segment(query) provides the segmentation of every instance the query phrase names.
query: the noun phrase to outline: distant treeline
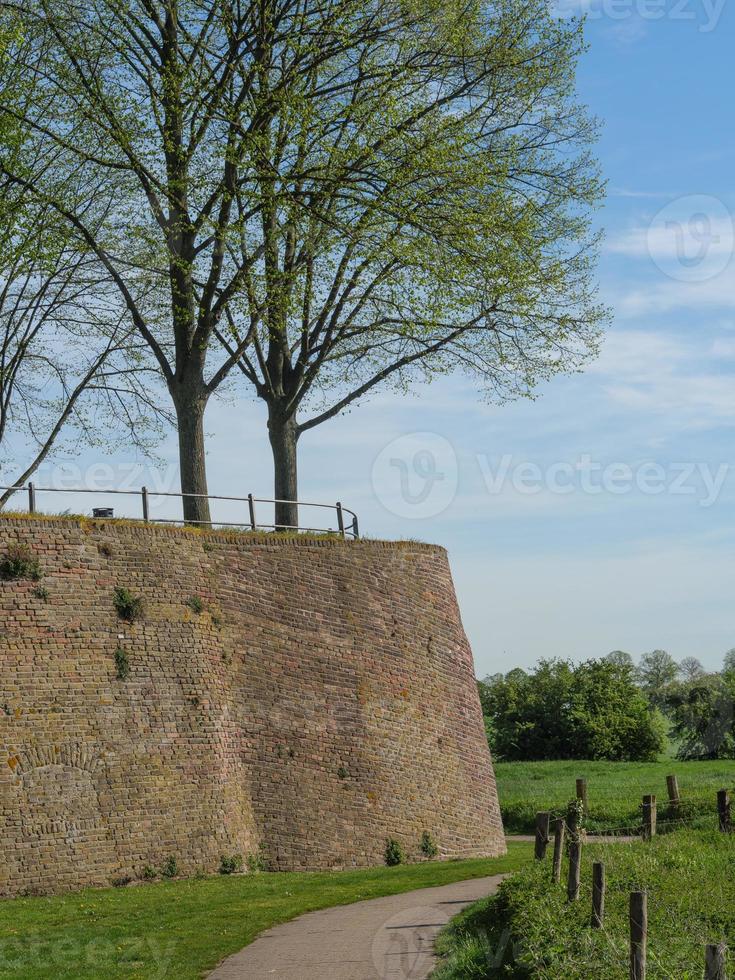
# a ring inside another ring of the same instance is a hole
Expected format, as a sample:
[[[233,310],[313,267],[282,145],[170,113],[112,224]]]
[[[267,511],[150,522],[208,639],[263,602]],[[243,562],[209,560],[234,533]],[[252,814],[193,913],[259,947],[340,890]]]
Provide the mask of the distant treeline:
[[[530,672],[517,667],[506,674],[495,674],[478,683],[489,742],[496,758],[514,761],[557,759],[581,759],[623,761],[653,761],[665,748],[668,734],[682,760],[735,758],[735,649],[727,652],[722,671],[707,673],[697,658],[689,657],[678,663],[664,650],[656,650],[642,656],[637,665],[628,653],[615,650],[606,657],[576,665],[566,660],[542,660]]]

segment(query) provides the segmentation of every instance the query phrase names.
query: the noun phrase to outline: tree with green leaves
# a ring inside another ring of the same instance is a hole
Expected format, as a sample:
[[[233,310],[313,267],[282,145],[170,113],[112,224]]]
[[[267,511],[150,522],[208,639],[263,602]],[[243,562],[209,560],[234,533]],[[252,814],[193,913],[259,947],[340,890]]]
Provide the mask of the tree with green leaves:
[[[675,660],[665,650],[656,650],[643,654],[636,670],[636,677],[639,685],[654,706],[660,707],[665,705],[667,690],[677,677],[679,668]]]
[[[630,667],[602,659],[575,665],[567,661],[541,661],[531,673],[510,672],[503,680],[481,685],[481,700],[491,747],[498,758],[511,761],[566,759],[583,759],[621,761],[647,761],[655,759],[664,744],[663,726],[657,713],[651,711],[644,695],[636,688]]]
[[[146,448],[160,412],[148,389],[144,359],[140,356],[140,343],[96,259],[60,224],[52,208],[30,199],[15,181],[0,181],[0,440],[0,485],[25,483],[65,436],[81,436],[91,443],[111,442],[113,431],[124,432],[125,441]],[[15,111],[0,113],[0,143],[15,172],[28,175],[42,167],[53,167],[21,120],[38,95],[36,79],[22,76],[16,56],[31,43],[17,18],[3,16],[0,20],[0,105]],[[0,508],[13,499],[11,490],[0,491]]]
[[[383,383],[404,389],[411,381],[453,371],[465,371],[495,400],[530,395],[540,380],[580,367],[595,352],[603,311],[596,302],[592,277],[596,246],[589,219],[603,189],[590,150],[596,127],[575,99],[574,69],[583,45],[581,21],[554,19],[545,0],[403,0],[130,0],[126,5],[107,0],[15,0],[14,6],[44,40],[24,62],[26,72],[42,71],[44,98],[23,119],[55,160],[73,161],[84,176],[83,187],[60,185],[45,172],[21,178],[0,153],[0,171],[53,208],[93,250],[123,298],[132,323],[151,350],[172,399],[178,422],[183,492],[205,495],[204,414],[208,401],[235,368],[267,406],[277,499],[297,499],[297,443],[303,433],[328,420]],[[187,520],[208,520],[206,500],[191,496],[184,507]],[[286,502],[275,513],[280,525],[296,524],[297,510]],[[91,205],[107,219],[92,229],[86,217]]]

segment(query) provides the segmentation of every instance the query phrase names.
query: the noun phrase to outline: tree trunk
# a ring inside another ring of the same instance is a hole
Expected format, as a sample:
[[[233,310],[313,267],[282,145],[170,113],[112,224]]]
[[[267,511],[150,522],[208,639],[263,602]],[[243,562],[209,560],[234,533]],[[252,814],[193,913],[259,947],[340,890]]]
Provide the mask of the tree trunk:
[[[275,409],[269,409],[268,429],[274,464],[274,496],[278,502],[275,506],[275,522],[277,530],[297,527],[299,520],[298,508],[297,453],[298,430],[295,420],[291,418],[283,419]]]
[[[178,429],[181,494],[206,495],[202,497],[194,496],[184,496],[182,501],[184,521],[189,524],[205,524],[211,520],[209,502],[206,496],[208,492],[206,471],[203,421],[206,404],[206,398],[185,392],[174,398]]]

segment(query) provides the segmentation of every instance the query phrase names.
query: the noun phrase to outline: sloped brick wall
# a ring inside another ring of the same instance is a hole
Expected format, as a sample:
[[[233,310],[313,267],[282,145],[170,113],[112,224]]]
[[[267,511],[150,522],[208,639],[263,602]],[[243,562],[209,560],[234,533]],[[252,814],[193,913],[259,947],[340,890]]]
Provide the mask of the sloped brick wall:
[[[262,854],[271,868],[282,870],[350,867],[382,863],[386,838],[395,837],[418,859],[421,832],[430,831],[445,857],[501,854],[505,849],[492,769],[474,679],[471,653],[463,631],[446,555],[440,548],[415,544],[274,539],[97,521],[0,518],[0,559],[14,543],[26,543],[41,564],[42,581],[0,581],[0,895],[107,884],[116,877],[136,877],[174,854],[183,873],[217,870],[221,854]],[[115,612],[112,593],[121,585],[144,600],[143,618],[127,624]],[[114,656],[118,647],[127,654],[130,676],[118,680]]]

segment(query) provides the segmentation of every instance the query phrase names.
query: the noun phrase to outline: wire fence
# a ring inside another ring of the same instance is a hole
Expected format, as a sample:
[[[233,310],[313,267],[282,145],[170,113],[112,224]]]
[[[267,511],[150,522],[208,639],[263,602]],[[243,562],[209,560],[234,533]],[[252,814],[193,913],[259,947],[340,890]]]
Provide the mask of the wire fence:
[[[7,503],[20,495],[25,502],[24,512],[31,514],[42,513],[38,506],[39,496],[47,494],[61,494],[70,496],[75,500],[85,495],[98,495],[133,502],[135,513],[126,513],[122,518],[142,520],[147,523],[174,524],[190,524],[255,531],[292,531],[305,533],[334,534],[357,540],[359,536],[359,524],[357,514],[339,502],[331,503],[260,498],[250,494],[244,497],[151,490],[144,486],[137,489],[104,489],[40,487],[30,483],[26,485],[0,486],[0,491]],[[232,505],[230,516],[241,513],[242,520],[186,520],[182,517],[154,516],[151,509],[160,499],[165,501],[177,499],[182,502],[186,499],[204,499],[210,502]],[[328,526],[312,526],[301,524],[286,524],[268,520],[277,505],[295,505],[300,513],[303,508],[334,513],[334,523]],[[92,507],[92,517],[115,518],[114,507]],[[262,506],[269,508],[263,519]]]

